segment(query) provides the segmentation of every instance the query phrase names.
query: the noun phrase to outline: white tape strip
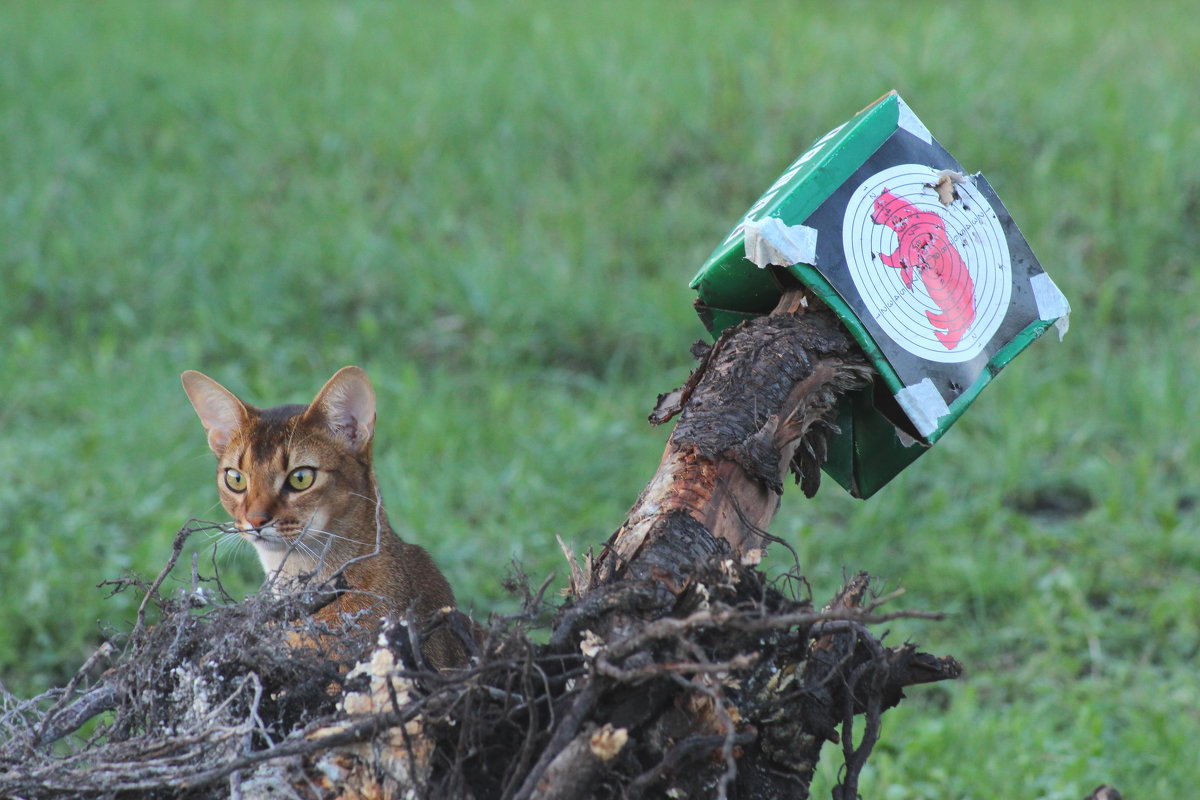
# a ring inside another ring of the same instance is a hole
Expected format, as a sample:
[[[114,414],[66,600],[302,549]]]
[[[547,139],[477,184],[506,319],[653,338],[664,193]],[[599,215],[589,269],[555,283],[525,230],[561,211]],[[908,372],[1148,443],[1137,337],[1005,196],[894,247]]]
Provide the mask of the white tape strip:
[[[1043,272],[1031,277],[1030,284],[1037,306],[1039,319],[1046,320],[1057,320],[1054,325],[1058,331],[1060,342],[1069,329],[1069,316],[1071,309],[1065,296],[1058,288],[1049,275]]]
[[[744,232],[745,257],[762,269],[772,265],[787,267],[797,263],[816,265],[817,230],[803,225],[786,226],[779,217],[767,217],[760,220],[746,222]]]
[[[926,378],[917,384],[902,389],[894,395],[898,403],[922,436],[927,436],[938,428],[938,419],[950,413],[948,406],[930,379]]]
[[[919,119],[907,104],[897,95],[898,107],[899,111],[898,126],[918,137],[928,144],[932,143],[933,139],[932,135],[928,129]]]

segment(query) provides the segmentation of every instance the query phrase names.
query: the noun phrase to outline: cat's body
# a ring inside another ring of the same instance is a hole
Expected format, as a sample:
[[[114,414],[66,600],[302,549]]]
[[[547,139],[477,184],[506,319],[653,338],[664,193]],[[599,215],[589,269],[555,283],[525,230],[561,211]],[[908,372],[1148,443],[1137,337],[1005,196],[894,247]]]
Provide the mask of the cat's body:
[[[271,586],[281,592],[334,579],[344,590],[312,616],[316,621],[341,630],[353,617],[358,630],[373,630],[383,615],[412,613],[425,624],[442,609],[455,606],[451,587],[423,548],[401,541],[387,522],[372,466],[371,450],[375,417],[375,397],[364,371],[348,366],[332,376],[310,405],[290,405],[261,409],[246,404],[207,376],[191,370],[182,374],[183,385],[208,434],[209,445],[218,458],[217,481],[222,504],[234,520],[240,535],[253,544]],[[435,630],[422,649],[427,659],[436,667],[457,666],[464,660],[464,651],[447,629]]]

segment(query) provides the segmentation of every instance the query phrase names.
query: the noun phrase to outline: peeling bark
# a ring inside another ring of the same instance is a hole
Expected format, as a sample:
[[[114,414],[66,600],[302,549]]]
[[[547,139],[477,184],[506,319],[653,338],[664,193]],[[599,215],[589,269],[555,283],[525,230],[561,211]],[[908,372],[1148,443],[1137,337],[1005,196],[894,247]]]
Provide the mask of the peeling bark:
[[[871,372],[853,340],[829,311],[810,311],[800,304],[804,294],[792,291],[784,296],[773,314],[742,323],[724,334],[712,349],[702,353],[701,362],[682,389],[661,397],[651,421],[665,421],[678,412],[681,416],[667,444],[656,474],[592,566],[592,586],[620,578],[653,542],[687,536],[681,517],[690,517],[713,537],[728,543],[735,558],[764,547],[764,535],[779,506],[784,477],[791,466],[809,497],[815,493],[837,402],[843,393],[866,386]],[[712,551],[711,544],[698,549]]]

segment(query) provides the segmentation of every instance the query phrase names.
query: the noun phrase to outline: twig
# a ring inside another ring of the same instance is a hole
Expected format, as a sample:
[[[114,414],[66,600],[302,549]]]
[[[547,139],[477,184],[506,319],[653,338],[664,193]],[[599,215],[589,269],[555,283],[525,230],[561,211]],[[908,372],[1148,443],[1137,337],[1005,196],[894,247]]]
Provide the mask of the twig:
[[[173,570],[179,559],[186,541],[193,531],[192,524],[199,521],[193,519],[178,530],[172,545],[172,552],[166,564],[147,590],[137,612],[136,622],[131,636],[135,635],[143,630],[146,608],[152,597],[156,597],[158,590],[169,573]]]
[[[630,670],[619,668],[602,656],[596,657],[596,669],[598,673],[623,683],[636,684],[658,677],[684,675],[719,675],[750,668],[759,660],[756,653],[735,656],[727,661],[718,662],[698,661],[692,662],[686,661],[654,663],[637,669]]]
[[[725,766],[718,785],[718,800],[727,800],[729,786],[737,776],[737,765],[734,755],[734,739],[736,735],[736,727],[725,706],[724,694],[719,683],[714,685],[704,675],[702,680],[685,682],[678,675],[674,679],[686,687],[702,692],[710,699],[715,713],[722,726],[723,741],[721,751]],[[696,646],[691,647],[699,659],[704,657]]]
[[[706,735],[686,738],[673,746],[657,765],[643,773],[631,782],[625,793],[632,800],[636,800],[651,788],[663,780],[680,766],[682,762],[698,754],[706,754],[717,748],[721,747],[729,741],[727,735]],[[734,746],[751,744],[756,738],[754,733],[734,733],[732,740]]]
[[[619,658],[642,649],[653,640],[680,636],[697,628],[735,626],[744,631],[767,631],[834,623],[838,621],[851,621],[861,625],[876,624],[897,619],[927,619],[938,620],[944,618],[944,614],[916,611],[901,611],[882,614],[872,614],[858,608],[835,608],[822,611],[807,611],[766,617],[745,612],[700,610],[684,618],[663,618],[644,625],[636,634],[609,646],[608,658]]]
[[[584,719],[596,702],[599,693],[593,679],[579,692],[570,710],[555,729],[554,733],[515,796],[513,800],[530,800],[543,774],[553,759],[574,737]]]
[[[86,693],[64,711],[52,719],[47,715],[34,742],[35,746],[42,747],[51,744],[76,731],[87,722],[102,713],[116,709],[120,694],[116,687],[108,684],[103,684]],[[48,724],[48,720],[54,722],[53,727]]]
[[[858,778],[878,738],[880,729],[883,688],[887,672],[886,665],[882,658],[878,657],[859,666],[848,681],[844,691],[843,708],[842,742],[844,765],[842,778],[832,791],[833,800],[855,800],[858,796]],[[866,720],[861,743],[855,748],[853,731],[856,701],[856,689],[864,676],[870,676],[870,685],[866,698]]]
[[[59,727],[55,729],[55,735],[47,738],[47,733],[52,722],[74,694],[76,688],[81,679],[90,671],[97,661],[108,658],[114,649],[110,642],[105,642],[95,651],[88,658],[72,677],[56,703],[46,713],[38,729],[35,741],[35,746],[44,746],[79,728],[77,727],[67,730]]]

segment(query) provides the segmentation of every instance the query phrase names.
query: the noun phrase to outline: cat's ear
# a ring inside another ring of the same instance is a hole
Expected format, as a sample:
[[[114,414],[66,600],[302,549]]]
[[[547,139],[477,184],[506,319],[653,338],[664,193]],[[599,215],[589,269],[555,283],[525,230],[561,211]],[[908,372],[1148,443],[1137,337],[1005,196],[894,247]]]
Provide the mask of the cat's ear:
[[[339,370],[324,386],[316,396],[305,415],[310,418],[318,412],[328,430],[354,452],[361,453],[368,448],[373,437],[376,414],[375,395],[365,372],[357,366],[347,366]]]
[[[235,396],[217,382],[197,371],[189,370],[181,374],[183,386],[207,433],[209,447],[220,458],[236,431],[246,422],[250,415],[249,408]]]

